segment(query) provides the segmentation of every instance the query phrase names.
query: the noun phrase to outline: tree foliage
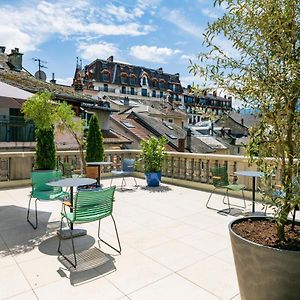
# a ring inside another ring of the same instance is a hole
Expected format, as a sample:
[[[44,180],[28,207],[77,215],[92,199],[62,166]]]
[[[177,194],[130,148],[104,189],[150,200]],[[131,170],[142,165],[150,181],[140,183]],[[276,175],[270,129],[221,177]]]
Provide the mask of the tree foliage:
[[[87,145],[86,152],[86,161],[89,162],[96,162],[103,161],[104,150],[103,145],[103,139],[99,124],[97,117],[94,115],[90,118],[89,124],[89,128],[87,136],[87,142],[86,140]]]
[[[141,156],[144,162],[144,170],[146,173],[150,172],[160,172],[162,168],[162,164],[165,157],[166,157],[166,153],[165,148],[167,142],[166,138],[162,137],[158,139],[155,137],[150,137],[149,139],[141,142],[141,147],[142,151]]]
[[[191,63],[190,71],[197,75],[204,76],[206,82],[213,83],[234,95],[248,106],[259,110],[260,121],[250,132],[250,140],[248,151],[251,163],[255,161],[262,171],[270,174],[280,169],[285,197],[274,197],[273,190],[264,194],[264,198],[268,204],[274,208],[279,240],[285,240],[284,227],[287,222],[288,213],[300,202],[293,180],[298,173],[298,162],[294,159],[299,159],[300,149],[300,118],[299,111],[300,89],[300,7],[299,0],[217,0],[214,5],[221,5],[225,10],[224,15],[208,26],[207,30],[204,35],[204,44],[208,50],[199,54],[200,63]],[[264,159],[273,156],[272,160]],[[227,45],[231,46],[229,51]]]

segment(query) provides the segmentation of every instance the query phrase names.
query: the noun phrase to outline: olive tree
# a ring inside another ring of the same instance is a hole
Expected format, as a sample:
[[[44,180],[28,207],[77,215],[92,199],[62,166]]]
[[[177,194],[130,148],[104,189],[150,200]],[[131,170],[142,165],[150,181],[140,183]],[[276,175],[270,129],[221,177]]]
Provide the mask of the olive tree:
[[[293,178],[298,174],[298,160],[300,156],[300,118],[299,111],[300,89],[300,7],[299,0],[217,0],[214,5],[220,5],[224,10],[224,15],[209,25],[204,35],[204,43],[206,50],[199,54],[200,62],[191,62],[190,70],[194,75],[201,76],[208,82],[226,90],[251,107],[259,111],[260,122],[250,131],[250,142],[248,146],[248,152],[251,163],[255,162],[265,174],[271,174],[279,170],[281,171],[283,194],[279,197],[274,196],[273,190],[264,193],[264,201],[274,208],[277,227],[278,237],[281,241],[285,240],[284,228],[287,223],[288,214],[300,203],[298,188],[293,182]]]

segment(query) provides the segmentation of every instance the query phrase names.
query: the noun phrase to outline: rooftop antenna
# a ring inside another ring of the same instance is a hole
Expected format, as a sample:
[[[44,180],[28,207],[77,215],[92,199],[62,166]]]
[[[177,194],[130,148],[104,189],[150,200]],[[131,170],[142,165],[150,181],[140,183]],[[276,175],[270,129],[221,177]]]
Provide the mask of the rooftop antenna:
[[[42,60],[38,58],[31,58],[36,62],[37,60],[38,64],[38,70],[35,74],[35,78],[37,78],[37,79],[45,81],[46,80],[46,76],[45,72],[40,69],[43,68],[48,68],[42,64],[46,64],[47,62]]]

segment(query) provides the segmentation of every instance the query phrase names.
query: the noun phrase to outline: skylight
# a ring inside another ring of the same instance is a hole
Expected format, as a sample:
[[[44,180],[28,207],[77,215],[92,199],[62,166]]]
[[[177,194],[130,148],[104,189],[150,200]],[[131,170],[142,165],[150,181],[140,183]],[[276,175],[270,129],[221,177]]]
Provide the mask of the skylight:
[[[166,133],[167,136],[172,139],[177,139],[177,137],[175,135]]]
[[[175,129],[171,126],[171,125],[166,122],[163,122],[164,125],[171,130]]]
[[[136,127],[129,122],[127,121],[121,121],[122,125],[123,124],[128,128],[134,128]]]

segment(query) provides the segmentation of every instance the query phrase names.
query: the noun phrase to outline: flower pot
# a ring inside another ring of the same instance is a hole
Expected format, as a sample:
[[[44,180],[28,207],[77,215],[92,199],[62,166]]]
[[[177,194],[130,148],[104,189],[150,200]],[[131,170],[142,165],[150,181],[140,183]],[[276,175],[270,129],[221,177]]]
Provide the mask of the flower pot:
[[[161,172],[147,172],[149,173],[145,173],[145,177],[147,182],[147,185],[150,187],[154,187],[159,186],[161,179]]]
[[[300,286],[299,282],[300,274],[300,251],[291,251],[278,249],[258,244],[241,237],[231,230],[233,225],[244,220],[243,218],[232,221],[229,225],[229,229],[232,247],[240,291],[241,300],[261,300],[270,299],[274,300],[293,299],[300,299]],[[268,219],[264,217],[247,217],[247,219],[257,220]]]
[[[97,179],[98,177],[98,167],[96,166],[86,166],[86,177],[89,178]]]

